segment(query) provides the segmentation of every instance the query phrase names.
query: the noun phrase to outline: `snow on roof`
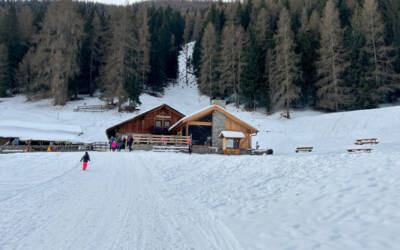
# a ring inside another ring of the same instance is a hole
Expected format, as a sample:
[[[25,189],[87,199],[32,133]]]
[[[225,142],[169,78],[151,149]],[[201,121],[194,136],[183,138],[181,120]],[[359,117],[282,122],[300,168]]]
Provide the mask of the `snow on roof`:
[[[2,120],[0,123],[0,137],[17,137],[23,140],[33,139],[34,140],[48,140],[55,141],[59,140],[74,141],[78,141],[82,138],[78,137],[83,134],[82,130],[79,126],[69,125],[50,123],[42,123],[27,121],[6,120]]]
[[[213,107],[217,107],[221,109],[240,120],[241,122],[252,128],[254,127],[252,126],[238,118],[224,108],[218,105],[210,105],[203,108],[191,114],[184,117],[170,127],[169,130],[170,131],[174,128],[176,127],[184,121],[188,119],[188,118],[196,115],[200,113]]]
[[[106,129],[108,130],[116,127],[127,122],[135,119],[141,116],[158,108],[165,105],[171,108],[177,112],[183,115],[185,115],[170,105],[165,103],[160,105],[154,107],[154,106],[150,108],[144,109],[143,111],[141,110],[138,111],[141,112],[132,117],[128,119],[123,120],[112,126]]]
[[[220,135],[219,136],[219,137],[223,136],[221,137],[230,138],[245,138],[245,136],[242,132],[236,131],[221,131]]]
[[[190,117],[202,112],[214,106],[217,106],[215,105],[210,105],[197,111],[193,113],[182,118],[177,122],[170,127],[169,130],[170,131],[175,127],[177,126],[182,122]]]

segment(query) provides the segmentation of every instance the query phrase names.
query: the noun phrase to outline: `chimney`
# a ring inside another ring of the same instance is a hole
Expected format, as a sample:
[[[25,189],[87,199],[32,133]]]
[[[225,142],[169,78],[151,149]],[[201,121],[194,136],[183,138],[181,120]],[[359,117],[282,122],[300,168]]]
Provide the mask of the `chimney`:
[[[213,99],[211,103],[213,105],[217,105],[223,107],[224,109],[226,105],[226,101],[224,100]]]

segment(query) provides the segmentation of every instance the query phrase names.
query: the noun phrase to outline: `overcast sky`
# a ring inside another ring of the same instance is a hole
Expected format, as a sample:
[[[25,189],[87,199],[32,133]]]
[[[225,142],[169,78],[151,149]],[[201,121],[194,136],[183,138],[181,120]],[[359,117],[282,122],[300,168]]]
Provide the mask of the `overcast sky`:
[[[80,0],[83,1],[92,2],[96,2],[108,4],[124,4],[128,1],[126,0]],[[129,3],[135,2],[139,0],[130,0]]]

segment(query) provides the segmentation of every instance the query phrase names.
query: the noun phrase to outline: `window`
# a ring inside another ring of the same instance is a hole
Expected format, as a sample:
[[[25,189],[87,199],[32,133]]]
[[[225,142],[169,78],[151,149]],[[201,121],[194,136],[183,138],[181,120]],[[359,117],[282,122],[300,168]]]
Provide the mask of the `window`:
[[[162,123],[161,120],[156,120],[156,127],[159,128],[160,128]]]
[[[164,121],[164,127],[169,127],[170,125],[170,121]]]

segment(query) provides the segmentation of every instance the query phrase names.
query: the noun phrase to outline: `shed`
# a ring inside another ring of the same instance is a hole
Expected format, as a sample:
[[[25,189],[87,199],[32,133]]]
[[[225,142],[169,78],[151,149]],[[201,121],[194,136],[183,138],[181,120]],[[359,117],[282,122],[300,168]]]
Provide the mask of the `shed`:
[[[222,131],[230,132],[227,134],[231,134],[234,132],[240,132],[244,138],[240,138],[239,149],[251,149],[251,136],[257,134],[258,130],[235,116],[220,106],[216,105],[212,105],[205,108],[183,118],[173,125],[169,130],[171,133],[175,133],[179,135],[192,135],[192,143],[194,147],[210,147],[223,148],[223,137],[220,137]]]
[[[107,129],[106,133],[108,137],[132,134],[146,134],[165,135],[170,134],[168,130],[171,126],[173,124],[184,117],[184,114],[181,113],[167,104],[163,104],[158,106],[129,119],[115,125]]]
[[[240,150],[239,146],[240,144],[240,140],[246,138],[243,132],[233,131],[222,131],[219,136],[221,139],[222,137],[222,149],[224,150],[224,154],[240,154]]]

